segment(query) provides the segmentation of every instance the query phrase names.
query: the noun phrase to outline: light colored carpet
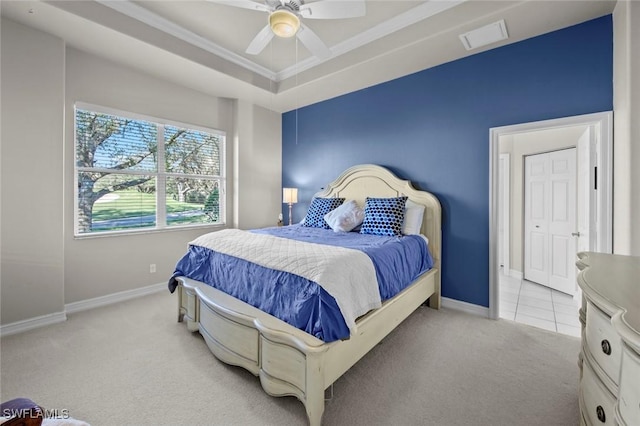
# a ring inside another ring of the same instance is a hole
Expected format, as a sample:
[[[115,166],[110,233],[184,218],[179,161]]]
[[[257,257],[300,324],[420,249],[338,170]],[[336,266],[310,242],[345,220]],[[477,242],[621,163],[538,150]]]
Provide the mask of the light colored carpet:
[[[303,404],[293,397],[275,398],[264,393],[257,378],[240,368],[224,365],[213,356],[198,333],[189,333],[184,324],[176,322],[176,295],[163,292],[119,304],[70,315],[67,322],[1,339],[1,401],[27,396],[48,409],[68,409],[70,416],[87,421],[94,425],[306,425],[307,421]],[[438,311],[422,307],[335,383],[333,400],[326,402],[323,425],[564,425],[578,425],[578,366],[579,339],[503,320],[493,321],[446,309]]]

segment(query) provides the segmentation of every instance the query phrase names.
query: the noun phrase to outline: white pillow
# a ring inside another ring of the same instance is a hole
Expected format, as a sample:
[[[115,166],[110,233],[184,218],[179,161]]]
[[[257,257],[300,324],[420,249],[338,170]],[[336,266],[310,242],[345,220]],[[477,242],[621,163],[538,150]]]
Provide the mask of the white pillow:
[[[405,206],[404,216],[404,220],[402,228],[402,234],[407,235],[420,234],[425,208],[425,206],[411,201],[412,200],[407,200]]]
[[[358,206],[355,200],[348,200],[338,207],[328,213],[324,217],[324,219],[334,232],[348,232],[350,231],[363,222],[364,216],[364,209]]]

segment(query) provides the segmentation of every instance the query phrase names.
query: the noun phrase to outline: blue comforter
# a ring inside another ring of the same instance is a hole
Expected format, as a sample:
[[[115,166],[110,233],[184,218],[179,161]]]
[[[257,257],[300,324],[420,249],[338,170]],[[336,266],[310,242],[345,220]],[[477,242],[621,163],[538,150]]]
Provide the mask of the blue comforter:
[[[216,252],[203,247],[190,245],[188,251],[178,262],[169,283],[169,288],[172,293],[177,286],[176,277],[182,276],[206,283],[286,322],[326,342],[348,338],[350,333],[334,298],[316,283],[296,275],[263,267],[242,259]],[[362,251],[370,257],[375,267],[381,299],[386,300],[396,295],[434,265],[424,237],[414,235],[395,237],[364,235],[355,232],[339,233],[329,230],[292,225],[294,226],[266,228],[252,231],[302,241],[344,247]]]

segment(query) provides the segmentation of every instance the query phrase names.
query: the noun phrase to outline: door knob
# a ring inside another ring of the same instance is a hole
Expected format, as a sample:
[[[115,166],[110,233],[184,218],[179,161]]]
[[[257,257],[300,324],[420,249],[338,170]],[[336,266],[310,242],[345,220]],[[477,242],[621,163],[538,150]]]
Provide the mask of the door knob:
[[[581,233],[580,235],[580,232],[575,232],[570,235],[577,237],[580,237]]]

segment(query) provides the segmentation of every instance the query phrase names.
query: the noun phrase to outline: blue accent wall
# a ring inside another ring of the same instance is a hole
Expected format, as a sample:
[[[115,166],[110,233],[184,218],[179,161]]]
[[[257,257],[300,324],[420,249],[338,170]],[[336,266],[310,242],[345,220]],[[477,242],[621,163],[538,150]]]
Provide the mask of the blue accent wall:
[[[378,164],[388,168],[401,178],[411,180],[418,189],[430,191],[440,198],[443,210],[442,296],[487,307],[489,303],[489,130],[493,127],[613,110],[613,35],[612,16],[608,16],[448,63],[388,82],[283,114],[283,187],[299,187],[299,203],[294,206],[294,221],[300,221],[304,216],[312,195],[350,166],[366,163]]]

